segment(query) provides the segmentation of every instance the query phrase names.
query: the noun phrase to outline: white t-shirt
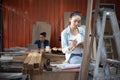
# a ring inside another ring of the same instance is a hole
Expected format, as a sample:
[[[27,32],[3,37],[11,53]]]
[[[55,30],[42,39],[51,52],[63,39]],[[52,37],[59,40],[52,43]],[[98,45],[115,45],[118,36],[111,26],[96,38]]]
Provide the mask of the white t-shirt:
[[[83,53],[83,49],[82,49],[79,47],[77,47],[79,44],[83,42],[82,37],[82,35],[80,33],[75,36],[73,35],[71,39],[72,40],[76,40],[77,42],[76,46],[70,51],[70,53],[77,54]],[[71,42],[71,44],[72,44],[72,43]]]

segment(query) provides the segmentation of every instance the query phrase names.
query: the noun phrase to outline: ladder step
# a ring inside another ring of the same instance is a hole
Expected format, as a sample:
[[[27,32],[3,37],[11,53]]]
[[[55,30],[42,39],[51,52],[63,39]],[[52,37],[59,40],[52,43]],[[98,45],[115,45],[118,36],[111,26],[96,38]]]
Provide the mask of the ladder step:
[[[96,78],[100,80],[111,79],[119,79],[120,78],[120,74],[118,75],[114,75],[104,76],[98,77]]]
[[[108,54],[112,53],[114,52],[105,52]]]
[[[114,37],[112,36],[114,35],[106,35],[105,34],[104,39],[108,39],[109,37],[109,39]]]
[[[120,61],[111,59],[109,59],[105,60],[109,63],[117,64],[120,65]]]

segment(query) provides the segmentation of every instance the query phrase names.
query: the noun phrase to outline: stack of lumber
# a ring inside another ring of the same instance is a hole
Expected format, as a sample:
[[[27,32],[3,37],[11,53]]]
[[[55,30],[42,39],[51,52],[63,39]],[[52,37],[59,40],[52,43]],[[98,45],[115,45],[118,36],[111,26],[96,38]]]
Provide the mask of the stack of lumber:
[[[13,56],[13,61],[19,61],[24,62],[24,61],[26,58],[27,54],[23,54],[25,55],[15,56]]]
[[[26,57],[28,53],[29,52],[0,52],[1,57],[0,58],[0,63],[1,71],[4,72],[21,72],[23,68],[23,63],[26,58]]]
[[[24,62],[23,69],[23,73],[28,74],[40,74],[38,73],[42,72],[43,65],[41,64],[43,63],[42,60],[42,53],[34,52],[30,52],[27,56]]]

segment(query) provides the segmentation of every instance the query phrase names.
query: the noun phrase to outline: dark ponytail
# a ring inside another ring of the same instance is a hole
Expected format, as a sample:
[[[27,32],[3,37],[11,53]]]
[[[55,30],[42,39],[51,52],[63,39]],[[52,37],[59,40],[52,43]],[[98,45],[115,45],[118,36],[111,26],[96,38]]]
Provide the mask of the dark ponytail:
[[[43,36],[46,37],[46,32],[42,32],[42,33],[39,34]]]

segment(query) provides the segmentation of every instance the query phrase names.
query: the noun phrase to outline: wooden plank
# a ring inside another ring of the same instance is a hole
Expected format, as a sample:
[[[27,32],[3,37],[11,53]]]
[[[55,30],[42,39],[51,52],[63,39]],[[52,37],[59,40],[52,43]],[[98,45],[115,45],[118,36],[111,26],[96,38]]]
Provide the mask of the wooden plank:
[[[96,0],[95,7],[95,11],[93,12],[94,14],[94,19],[93,26],[91,32],[91,36],[92,34],[91,39],[89,51],[91,54],[91,50],[93,50],[92,54],[93,56],[94,61],[96,58],[96,24],[99,12],[99,6],[100,0]],[[92,48],[94,49],[91,49]]]
[[[36,53],[37,56],[35,57],[34,68],[39,68],[39,66],[41,58],[41,54],[40,53]]]
[[[24,62],[27,56],[25,55],[21,56],[13,56],[13,60],[18,61],[19,60]]]
[[[41,73],[40,68],[37,68],[33,70],[33,75],[37,75]]]
[[[33,70],[34,68],[34,64],[36,60],[37,54],[36,52],[32,52],[32,57],[28,64],[28,68],[29,70]]]
[[[44,72],[41,74],[35,75],[31,75],[31,80],[76,80],[78,76],[78,71],[71,72],[67,72],[61,71],[63,72],[56,71],[58,72],[53,72],[49,71],[51,72]]]
[[[32,52],[32,57],[28,64],[27,70],[28,74],[32,74],[30,75],[36,74],[40,74],[38,73],[42,72],[43,68],[43,64],[42,59],[43,56],[41,55],[44,53]]]
[[[88,3],[87,8],[88,6],[87,11],[87,16],[86,23],[85,36],[84,47],[84,51],[82,63],[80,72],[79,76],[80,75],[78,78],[78,80],[87,80],[88,72],[90,60],[90,57],[91,55],[89,51],[90,43],[90,37],[89,36],[90,32],[91,28],[90,30],[91,26],[91,18],[92,12],[93,0],[88,0]]]
[[[32,57],[32,53],[29,53],[24,62],[24,66],[23,64],[24,68],[27,68],[28,64]]]
[[[38,53],[36,58],[36,62],[34,64],[34,71],[33,69],[35,75],[36,74],[40,74],[42,72],[43,68],[43,66],[41,65],[45,64],[41,61],[43,61],[43,55],[42,57],[43,53]]]

